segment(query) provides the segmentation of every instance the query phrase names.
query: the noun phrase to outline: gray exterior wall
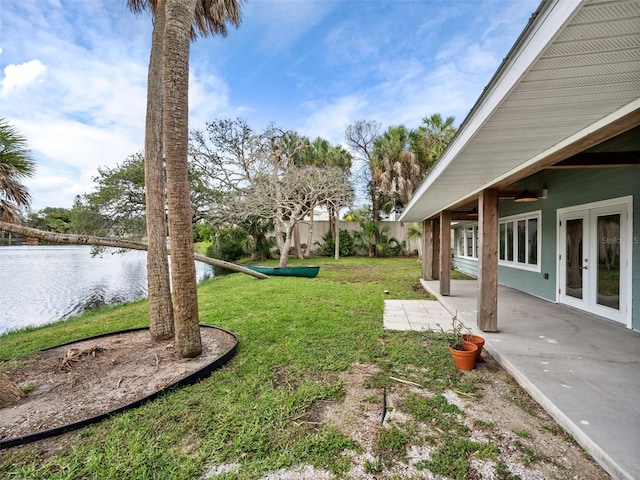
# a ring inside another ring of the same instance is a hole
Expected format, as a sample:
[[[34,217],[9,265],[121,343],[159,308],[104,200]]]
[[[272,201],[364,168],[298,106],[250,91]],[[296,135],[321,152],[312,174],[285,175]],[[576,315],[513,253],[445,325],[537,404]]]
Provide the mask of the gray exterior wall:
[[[541,272],[533,272],[499,265],[498,275],[500,283],[551,301],[556,301],[557,270],[556,265],[557,253],[557,237],[556,214],[557,209],[633,195],[633,229],[631,236],[633,247],[631,271],[633,279],[631,304],[632,312],[632,328],[640,331],[640,168],[595,168],[587,169],[545,170],[527,179],[527,187],[531,190],[548,188],[548,197],[529,204],[504,200],[500,202],[500,218],[538,210],[542,211],[541,234]],[[455,247],[458,237],[457,230],[454,237],[454,265],[462,271],[473,275],[477,275],[477,261],[457,256]],[[543,278],[548,273],[548,279]]]

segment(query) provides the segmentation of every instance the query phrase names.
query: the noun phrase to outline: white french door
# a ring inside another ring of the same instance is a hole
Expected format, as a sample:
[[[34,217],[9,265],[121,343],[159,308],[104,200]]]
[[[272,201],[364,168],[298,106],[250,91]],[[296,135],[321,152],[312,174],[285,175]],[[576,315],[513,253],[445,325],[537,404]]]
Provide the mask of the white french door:
[[[558,301],[610,319],[629,325],[629,293],[631,281],[630,261],[632,248],[630,216],[631,205],[630,196],[625,198],[568,208],[558,210]]]

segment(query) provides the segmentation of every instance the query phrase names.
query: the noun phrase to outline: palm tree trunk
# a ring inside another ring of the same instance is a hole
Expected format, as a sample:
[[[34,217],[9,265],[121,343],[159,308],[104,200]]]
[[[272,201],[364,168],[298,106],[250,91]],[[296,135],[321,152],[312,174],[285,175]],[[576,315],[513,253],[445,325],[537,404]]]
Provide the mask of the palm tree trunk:
[[[168,220],[171,248],[171,278],[173,286],[174,302],[175,343],[180,356],[184,358],[191,358],[199,355],[202,350],[198,313],[196,273],[194,263],[191,207],[187,174],[188,142],[188,94],[190,35],[195,10],[196,0],[166,0],[166,22],[163,47],[163,132],[166,157],[168,211]]]
[[[151,339],[155,341],[171,338],[174,334],[173,310],[171,298],[166,236],[167,232],[165,212],[163,150],[162,145],[162,67],[163,37],[165,25],[165,0],[158,0],[153,28],[147,91],[147,105],[145,139],[145,173],[146,219],[148,243],[147,258],[147,272],[150,326]]]

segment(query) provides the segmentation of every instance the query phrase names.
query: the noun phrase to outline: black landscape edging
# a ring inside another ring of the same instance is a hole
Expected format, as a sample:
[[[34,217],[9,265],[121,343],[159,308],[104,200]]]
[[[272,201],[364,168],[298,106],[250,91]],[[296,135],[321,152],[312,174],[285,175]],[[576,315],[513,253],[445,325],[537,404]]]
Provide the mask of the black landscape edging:
[[[195,372],[145,397],[113,410],[82,420],[57,427],[7,439],[0,440],[0,450],[17,446],[23,445],[69,432],[101,421],[116,414],[138,407],[157,398],[164,393],[173,389],[192,385],[208,377],[216,370],[220,368],[233,358],[237,350],[238,338],[234,333],[224,329],[210,325],[200,324],[201,327],[214,328],[230,335],[235,339],[234,345],[224,354]],[[68,345],[82,341],[113,335],[148,329],[147,327],[142,327],[108,333],[69,342],[40,350],[44,351]]]

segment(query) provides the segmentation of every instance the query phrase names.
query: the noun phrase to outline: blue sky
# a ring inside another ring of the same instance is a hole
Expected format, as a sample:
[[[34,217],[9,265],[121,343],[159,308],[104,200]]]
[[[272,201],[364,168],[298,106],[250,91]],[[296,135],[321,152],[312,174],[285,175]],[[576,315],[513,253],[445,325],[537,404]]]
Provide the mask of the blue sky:
[[[377,120],[384,127],[401,124],[416,129],[424,118],[434,113],[455,117],[457,125],[463,120],[539,4],[539,0],[320,0],[253,0],[243,5],[243,24],[224,38],[201,38],[192,45],[190,83],[190,128],[204,128],[205,123],[220,118],[245,117],[253,128],[260,131],[271,122],[313,138],[321,136],[335,144],[343,143],[345,126],[359,119]],[[0,113],[26,137],[38,166],[36,177],[25,182],[31,193],[33,210],[48,206],[71,207],[75,196],[91,191],[98,166],[114,166],[143,148],[147,69],[150,49],[151,21],[149,14],[132,15],[124,0],[0,0]]]

